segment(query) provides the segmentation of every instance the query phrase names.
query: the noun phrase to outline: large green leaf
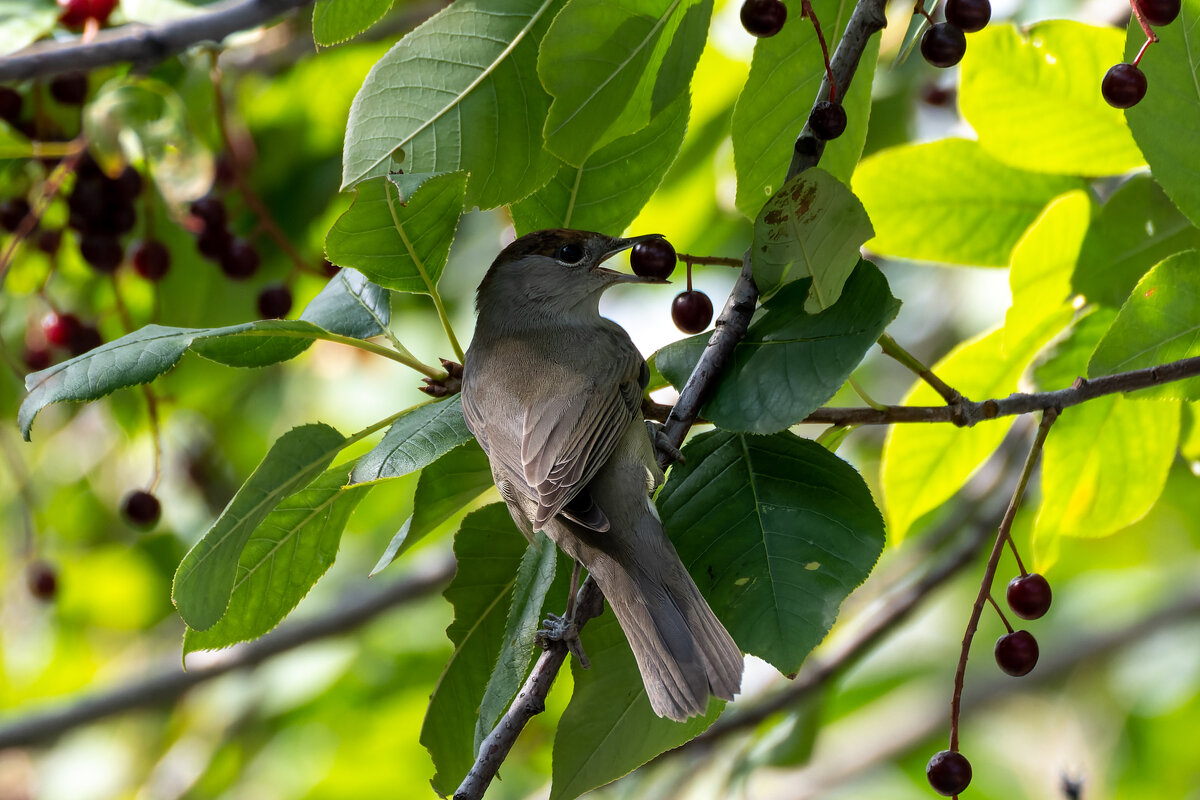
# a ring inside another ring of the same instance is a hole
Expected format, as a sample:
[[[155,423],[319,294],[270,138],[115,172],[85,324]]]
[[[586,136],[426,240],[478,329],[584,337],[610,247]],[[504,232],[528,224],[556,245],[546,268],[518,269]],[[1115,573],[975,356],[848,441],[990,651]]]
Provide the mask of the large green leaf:
[[[1095,351],[1087,367],[1088,377],[1095,377],[1144,368],[1200,355],[1200,251],[1190,250],[1170,257],[1156,266],[1140,280]],[[1200,399],[1200,377],[1167,383],[1140,391],[1138,397]]]
[[[607,613],[588,623],[581,632],[581,640],[592,667],[584,671],[573,658],[571,666],[574,689],[571,699],[558,724],[554,744],[550,800],[568,800],[623,776],[658,755],[685,743],[709,727],[724,709],[725,701],[712,698],[706,714],[681,723],[657,717],[651,709],[635,659],[623,632],[612,613]]]
[[[759,433],[775,432],[793,426],[834,395],[897,313],[900,303],[891,295],[885,278],[872,264],[863,261],[851,276],[837,304],[813,316],[802,310],[808,290],[807,280],[789,284],[766,303],[753,320],[745,338],[736,345],[732,359],[701,413],[723,429]],[[671,344],[654,355],[656,366],[678,389],[683,386],[707,344],[707,333]]]
[[[1007,266],[1013,247],[1051,199],[1067,192],[1086,188],[1082,179],[1041,174],[1008,167],[987,154],[977,142],[949,139],[929,143],[889,148],[862,159],[851,184],[869,214],[876,235],[867,245],[868,250],[892,257],[966,265]]]
[[[929,425],[892,425],[884,444],[881,467],[881,481],[892,542],[900,543],[917,520],[953,496],[1000,445],[1014,418],[984,421],[968,429],[947,424]],[[1018,381],[1044,344],[1071,322],[1072,310],[1068,306],[1048,317],[1021,341],[1004,342],[1004,329],[995,329],[957,347],[931,368],[947,384],[975,401],[1006,396],[1018,388]],[[928,384],[919,380],[904,398],[903,405],[939,405],[944,401]]]
[[[318,0],[314,6],[312,23],[314,40],[317,45],[327,47],[342,43],[365,31],[385,16],[395,0]]]
[[[300,601],[334,561],[346,522],[370,487],[346,487],[349,465],[343,465],[328,470],[306,487],[284,499],[266,518],[247,541],[238,560],[236,580],[225,613],[213,627],[201,632],[190,628],[185,633],[183,651],[187,653],[197,650],[216,649],[261,636],[278,624]]]
[[[175,574],[172,596],[179,613],[190,628],[201,631],[213,627],[226,611],[244,549],[251,536],[281,501],[305,487],[326,469],[347,440],[329,425],[311,424],[295,428],[278,439],[253,473],[241,487],[214,523],[183,559]]]
[[[769,436],[749,436],[716,431],[696,437],[684,449],[686,464],[675,466],[657,501],[664,524],[683,561],[719,617],[743,650],[761,657],[786,674],[793,674],[832,626],[843,599],[870,574],[884,544],[883,521],[861,476],[848,464],[813,441],[785,432]]]
[[[961,66],[960,111],[977,133],[980,145],[992,157],[1015,168],[1068,175],[1119,175],[1145,163],[1120,110],[1107,105],[1098,90],[1098,78],[1112,65],[1121,61],[1123,38],[1118,30],[1085,25],[1067,19],[1037,23],[1024,32],[1010,25],[990,25],[972,36]]]
[[[1135,400],[1123,395],[1108,395],[1065,409],[1050,431],[1044,449],[1041,473],[1042,500],[1033,530],[1038,552],[1055,552],[1054,540],[1060,537],[1098,537],[1110,535],[1140,519],[1150,510],[1163,490],[1175,453],[1181,430],[1181,403],[1177,401]],[[1057,348],[1056,353],[1038,373],[1040,381],[1054,375],[1061,386],[1071,375],[1082,374],[1109,317],[1105,314],[1096,314],[1075,327],[1070,338]]]
[[[478,709],[488,680],[500,651],[513,589],[520,563],[526,549],[526,542],[515,527],[504,504],[493,504],[471,514],[464,521],[455,539],[455,551],[458,567],[456,575],[444,594],[455,610],[455,619],[446,631],[455,649],[432,695],[420,736],[421,742],[428,750],[438,771],[432,781],[434,789],[444,796],[452,794],[475,761],[473,738]]]
[[[300,315],[300,319],[312,323],[337,334],[364,339],[383,334],[390,322],[390,292],[371,282],[361,273],[353,269],[347,268],[338,271],[316,297],[311,300]]]
[[[678,153],[687,127],[690,98],[685,93],[640,131],[618,139],[590,154],[581,166],[564,165],[545,186],[510,208],[518,235],[545,228],[572,228],[598,231],[618,235],[630,224],[659,185]]]
[[[555,0],[460,0],[441,11],[403,38],[372,69],[354,101],[348,121],[343,162],[343,189],[398,168],[414,174],[462,171],[471,174],[465,197],[468,204],[488,208],[517,200],[544,184],[558,165],[543,148],[541,132],[550,101],[538,80],[536,62],[540,36],[559,5]]]
[[[1092,302],[1117,307],[1124,303],[1139,279],[1154,265],[1172,254],[1190,249],[1200,249],[1200,231],[1183,216],[1152,177],[1146,173],[1132,176],[1108,199],[1088,231],[1072,281],[1073,288]]]
[[[570,165],[581,166],[592,152],[608,143],[638,131],[688,91],[692,74],[707,36],[713,0],[570,0],[555,18],[542,43],[538,61],[538,75],[553,98],[545,124],[545,143],[555,154]]]
[[[44,3],[39,7],[32,7],[28,0],[1,0],[0,5],[0,57],[22,49],[48,33],[55,27],[59,14],[59,8],[54,3]]]
[[[1073,191],[1051,202],[1014,248],[1010,268],[1009,280],[1013,301],[1005,316],[1004,336],[1005,350],[1012,343],[1019,343],[1035,330],[1049,317],[1059,315],[1070,294],[1070,281],[1091,219],[1092,203],[1088,193],[1081,191]]]
[[[34,418],[43,407],[57,402],[96,400],[120,389],[152,381],[172,368],[190,347],[210,359],[234,366],[263,366],[293,357],[308,347],[313,340],[330,338],[329,332],[305,321],[268,320],[214,328],[174,328],[152,324],[49,368],[26,376],[25,384],[28,394],[21,405],[18,417],[23,436],[28,440]]]
[[[815,101],[825,69],[814,27],[796,16],[777,35],[756,41],[749,75],[735,106],[731,129],[737,178],[737,206],[749,219],[758,217],[764,203],[780,186],[794,153],[794,146]],[[877,38],[868,45],[857,68],[857,79],[841,102],[847,114],[847,129],[840,137],[827,143],[821,159],[821,167],[847,183],[862,152],[870,115],[871,77],[874,73],[879,46]],[[823,29],[831,53],[835,49],[854,5],[850,0],[818,0],[812,4]]]
[[[418,481],[414,496],[414,511],[391,540],[372,572],[377,573],[448,520],[465,512],[471,503],[494,484],[486,455],[473,439],[467,443],[450,450],[425,467]]]
[[[531,662],[536,653],[535,639],[547,593],[555,577],[557,558],[557,551],[553,542],[540,530],[522,558],[507,617],[501,650],[480,704],[479,714],[475,728],[474,747],[477,753],[481,744],[507,709],[512,699],[524,681]]]
[[[1155,28],[1160,41],[1151,47],[1139,65],[1147,77],[1148,89],[1143,101],[1125,111],[1130,128],[1156,179],[1177,206],[1195,225],[1200,226],[1200,148],[1195,147],[1195,132],[1200,129],[1200,4],[1200,0],[1183,0],[1179,18],[1172,24]],[[1126,61],[1131,61],[1144,43],[1144,36],[1136,21],[1130,20],[1125,46]]]
[[[327,235],[325,245],[328,258],[339,266],[355,268],[379,285],[398,291],[418,293],[432,293],[444,269],[462,210],[466,175],[457,172],[442,175],[424,176],[405,175],[371,179],[357,185],[353,205],[337,221]]]
[[[355,465],[350,481],[354,484],[403,476],[432,463],[448,452],[471,439],[471,434],[463,420],[461,398],[457,396],[445,400],[430,402],[414,407],[396,420],[380,442]]]
[[[859,201],[842,182],[820,169],[812,168],[789,180],[762,208],[755,221],[751,257],[755,283],[763,297],[768,297],[788,282],[805,277],[812,277],[810,296],[805,305],[806,310],[814,312],[831,307],[841,294],[843,285],[860,260],[860,248],[873,234],[871,223]]]

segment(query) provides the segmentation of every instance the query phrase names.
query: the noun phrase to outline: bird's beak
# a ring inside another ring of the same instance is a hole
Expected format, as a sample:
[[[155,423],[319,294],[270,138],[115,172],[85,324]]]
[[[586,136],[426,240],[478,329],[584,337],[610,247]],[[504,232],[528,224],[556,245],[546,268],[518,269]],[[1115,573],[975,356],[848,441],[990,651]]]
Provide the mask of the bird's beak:
[[[611,249],[604,253],[600,261],[601,263],[621,252],[631,248],[640,242],[664,238],[662,234],[652,233],[621,239],[613,239]],[[613,282],[657,284],[670,284],[669,280],[638,276],[636,274],[620,272],[603,267],[597,266],[595,270],[610,275]]]

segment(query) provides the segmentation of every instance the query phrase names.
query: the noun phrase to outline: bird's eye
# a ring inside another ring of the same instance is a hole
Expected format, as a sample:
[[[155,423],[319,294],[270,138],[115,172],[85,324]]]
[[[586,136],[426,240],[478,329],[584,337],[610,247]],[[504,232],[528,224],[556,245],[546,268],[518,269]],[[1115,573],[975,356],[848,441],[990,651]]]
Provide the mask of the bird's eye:
[[[575,264],[581,261],[585,256],[584,249],[578,244],[572,243],[561,246],[556,253],[556,257],[560,262],[568,264]]]

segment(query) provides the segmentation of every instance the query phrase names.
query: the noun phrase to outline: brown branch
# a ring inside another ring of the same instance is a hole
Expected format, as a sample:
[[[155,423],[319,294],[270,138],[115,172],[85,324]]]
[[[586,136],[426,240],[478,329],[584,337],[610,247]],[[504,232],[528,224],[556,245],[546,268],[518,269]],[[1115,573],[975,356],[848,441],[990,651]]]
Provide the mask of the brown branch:
[[[229,650],[219,660],[185,671],[178,667],[169,668],[147,678],[139,679],[103,692],[71,701],[64,707],[37,712],[0,724],[0,749],[30,745],[51,739],[78,726],[135,709],[172,703],[194,686],[235,670],[251,668],[269,658],[325,637],[341,634],[368,622],[389,609],[437,593],[448,583],[455,570],[454,558],[448,557],[378,590],[356,594],[322,616],[286,624],[258,640]]]
[[[89,70],[108,65],[129,62],[139,65],[152,65],[204,41],[220,42],[228,35],[267,23],[287,11],[310,4],[313,0],[226,0],[208,7],[203,13],[151,27],[136,23],[102,31],[91,40],[41,41],[0,60],[0,82],[11,82],[69,71]]]

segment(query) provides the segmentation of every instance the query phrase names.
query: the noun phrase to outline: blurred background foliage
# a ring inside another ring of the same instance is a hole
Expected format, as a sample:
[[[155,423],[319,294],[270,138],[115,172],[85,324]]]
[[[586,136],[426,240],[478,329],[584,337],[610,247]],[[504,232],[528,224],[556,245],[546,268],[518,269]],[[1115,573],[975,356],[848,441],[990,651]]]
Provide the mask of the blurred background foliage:
[[[29,246],[18,252],[0,298],[0,329],[6,365],[0,372],[0,501],[5,529],[0,554],[0,731],[32,714],[178,670],[182,624],[170,606],[170,579],[180,559],[281,432],[316,419],[350,432],[420,400],[417,376],[390,362],[324,342],[291,363],[259,370],[229,369],[190,355],[155,387],[162,439],[161,522],[149,532],[132,527],[119,514],[123,496],[153,481],[155,442],[143,392],[126,389],[99,403],[43,411],[31,445],[21,442],[14,423],[22,392],[22,350],[52,307],[95,322],[106,341],[152,320],[179,326],[223,325],[259,318],[255,296],[268,283],[288,282],[298,310],[323,287],[322,241],[351,198],[338,194],[343,136],[350,103],[370,67],[404,31],[438,9],[436,4],[397,0],[383,26],[346,45],[315,50],[307,11],[272,29],[237,35],[219,58],[235,141],[253,187],[305,263],[301,270],[266,236],[237,192],[223,187],[235,231],[256,241],[263,266],[247,281],[232,281],[198,253],[164,187],[152,194],[154,230],[172,252],[171,272],[155,285],[124,268],[113,278],[88,268],[70,236],[53,258]],[[1056,605],[1038,631],[1044,661],[1028,679],[1011,682],[992,669],[986,652],[1002,625],[986,614],[968,677],[963,738],[975,768],[971,798],[1200,798],[1200,766],[1192,736],[1200,720],[1200,627],[1194,595],[1200,548],[1200,499],[1193,465],[1179,459],[1151,515],[1112,538],[1066,540],[1051,573]],[[438,588],[355,628],[307,643],[248,669],[203,682],[178,699],[105,718],[38,745],[0,749],[0,800],[420,797],[427,793],[433,765],[417,739],[426,705],[452,647],[443,632],[452,615]],[[707,748],[684,749],[601,791],[596,797],[929,798],[922,765],[944,743],[952,675],[964,620],[984,564],[978,559],[820,694]],[[737,22],[738,2],[721,2],[693,83],[692,115],[683,151],[631,231],[664,233],[682,253],[736,256],[748,245],[752,225],[736,211],[729,122],[754,43]],[[1003,320],[1009,290],[1005,270],[881,262],[903,310],[889,332],[930,363],[970,336]],[[349,523],[337,562],[285,625],[321,617],[351,598],[444,566],[457,517],[421,543],[411,557],[367,581],[365,577],[411,509],[414,475],[371,492]],[[1020,459],[1006,448],[958,499],[919,523],[903,548],[889,547],[871,580],[852,596],[817,659],[836,649],[916,566],[955,545],[1006,499],[1001,461]],[[967,131],[956,111],[953,77],[912,58],[876,78],[866,151]],[[168,61],[134,80],[178,98],[185,113],[174,136],[201,175],[158,176],[193,197],[205,192],[222,145],[214,120],[210,52],[196,51]],[[459,339],[469,341],[474,287],[512,229],[504,210],[466,215],[440,286]],[[549,712],[534,719],[488,797],[545,796],[555,721],[571,693],[565,670],[551,694]],[[669,321],[670,286],[613,291],[604,310],[625,326],[646,355],[680,336]],[[1122,26],[1129,10],[1121,0],[995,2],[993,20],[1061,17]],[[407,346],[425,362],[452,354],[426,298],[396,294],[392,304]],[[877,401],[897,402],[912,382],[909,373],[874,353],[855,376]],[[876,488],[883,429],[861,428],[839,450]],[[16,197],[41,175],[35,160],[0,160],[0,192]],[[911,7],[899,1],[883,39],[881,65],[895,60]],[[35,598],[26,583],[35,561],[57,571],[57,593],[48,601]],[[733,271],[703,266],[695,283],[716,299],[727,295]],[[784,679],[752,659],[745,695],[771,692]],[[78,110],[44,102],[65,140],[79,132]],[[129,73],[124,66],[90,74],[93,98]],[[48,211],[42,227],[61,227],[68,214],[61,196]],[[1017,541],[1030,553],[1031,513],[1021,512]],[[0,156],[22,139],[0,123]],[[194,670],[229,656],[199,653],[187,660]],[[834,402],[861,404],[849,393]]]

